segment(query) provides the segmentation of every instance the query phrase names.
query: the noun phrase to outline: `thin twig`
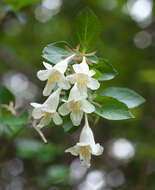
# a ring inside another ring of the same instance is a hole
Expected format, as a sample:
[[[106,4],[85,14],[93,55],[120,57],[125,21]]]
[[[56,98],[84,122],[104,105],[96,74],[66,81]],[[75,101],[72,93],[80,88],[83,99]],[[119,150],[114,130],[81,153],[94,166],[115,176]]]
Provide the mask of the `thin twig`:
[[[91,66],[93,66],[92,62],[87,58],[86,59],[87,63]]]
[[[87,57],[95,55],[96,53],[96,51],[95,51],[88,53],[81,53],[80,50],[80,44],[78,44],[75,49],[72,49],[67,46],[64,47],[68,50],[66,51],[69,51],[71,53],[76,54],[77,58],[74,60],[75,62],[76,65],[76,62],[80,60],[83,56]],[[91,61],[87,58],[86,59],[87,63],[91,66],[93,66],[93,62],[92,64]],[[66,58],[70,55],[64,55],[66,56],[62,56],[62,58]]]
[[[38,132],[38,133],[42,139],[45,144],[49,143],[48,142],[41,130],[37,127],[35,126],[32,127]]]
[[[48,142],[41,130],[41,129],[37,127],[37,123],[35,119],[34,121],[32,118],[31,122],[33,123],[31,123],[33,128],[35,129],[42,139],[45,144],[49,143]]]

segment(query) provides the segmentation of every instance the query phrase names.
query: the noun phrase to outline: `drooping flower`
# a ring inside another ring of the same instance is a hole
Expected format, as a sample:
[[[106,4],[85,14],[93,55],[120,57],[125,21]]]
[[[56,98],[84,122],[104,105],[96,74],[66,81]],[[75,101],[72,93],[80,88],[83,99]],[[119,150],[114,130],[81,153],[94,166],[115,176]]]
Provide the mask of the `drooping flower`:
[[[68,76],[67,79],[68,80],[69,80],[71,84],[73,84],[77,83],[77,87],[79,88],[80,92],[80,93],[85,94],[87,93],[87,88],[89,88],[93,90],[95,90],[99,88],[100,84],[96,79],[92,78],[92,77],[95,73],[95,71],[91,70],[89,70],[89,67],[86,61],[86,57],[84,55],[82,62],[79,64],[75,64],[74,63],[73,68],[75,72],[74,74]]]
[[[62,119],[61,118],[56,110],[58,106],[60,93],[61,89],[57,89],[55,92],[50,95],[46,101],[42,104],[35,103],[31,103],[31,104],[34,108],[33,112],[32,110],[32,115],[34,119],[41,119],[40,123],[36,126],[40,128],[41,128],[49,124],[52,118],[53,120],[56,125],[60,125],[62,123]]]
[[[67,58],[61,61],[54,66],[51,65],[45,62],[43,62],[44,66],[45,66],[46,70],[40,70],[37,74],[38,78],[43,81],[48,80],[46,85],[43,91],[43,95],[45,96],[49,96],[52,90],[56,85],[56,84],[61,88],[67,90],[70,88],[70,85],[66,79],[64,75],[65,72],[67,68],[69,62],[73,57],[75,55],[72,55]]]
[[[79,155],[80,157],[81,162],[84,167],[89,168],[90,166],[91,154],[94,155],[98,156],[102,154],[104,149],[103,148],[100,144],[96,144],[95,142],[93,133],[90,127],[89,126],[87,116],[86,114],[85,119],[85,124],[82,130],[79,141],[76,145],[72,147],[67,149],[65,152],[70,152],[72,155],[77,156]]]
[[[95,107],[87,100],[86,101],[86,97],[82,96],[80,96],[80,94],[76,84],[75,84],[73,88],[71,89],[69,97],[67,101],[62,105],[60,107],[58,110],[61,115],[64,116],[69,114],[70,112],[70,117],[73,123],[73,125],[77,126],[80,125],[81,121],[83,117],[83,113],[91,113],[95,111]]]

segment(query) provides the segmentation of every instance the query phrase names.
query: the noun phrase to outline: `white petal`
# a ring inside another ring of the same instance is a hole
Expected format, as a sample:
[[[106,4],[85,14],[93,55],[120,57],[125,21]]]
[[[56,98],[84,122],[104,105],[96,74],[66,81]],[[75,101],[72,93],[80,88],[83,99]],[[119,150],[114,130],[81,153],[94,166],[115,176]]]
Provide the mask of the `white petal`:
[[[95,146],[95,142],[93,133],[90,127],[89,126],[87,116],[85,118],[86,122],[85,120],[85,125],[82,130],[80,136],[80,143],[85,143],[90,145],[91,147],[91,148]]]
[[[92,154],[98,156],[102,154],[104,149],[100,144],[96,144],[93,148],[92,150]]]
[[[52,65],[48,64],[47,62],[43,62],[43,64],[47,70],[48,70],[52,69]]]
[[[42,109],[47,112],[51,113],[55,112],[59,103],[59,98],[61,89],[57,89],[56,91],[52,93],[44,103],[42,106]]]
[[[75,156],[78,156],[77,147],[76,145],[72,147],[65,150],[65,152],[68,152]]]
[[[84,159],[80,153],[80,158],[82,166],[86,168],[90,168],[91,164],[90,163],[91,157],[91,153],[89,153],[87,157],[87,159]]]
[[[74,57],[72,56],[74,56],[76,55],[72,55],[67,58],[61,61],[54,66],[53,69],[57,70],[62,73],[66,73],[65,72],[68,66],[69,61]]]
[[[83,142],[78,142],[76,145],[80,147],[83,147],[91,145],[90,144],[86,142],[87,143]]]
[[[62,76],[58,83],[59,87],[61,87],[63,89],[68,90],[70,88],[70,84],[69,83],[63,74]]]
[[[93,133],[90,127],[89,126],[88,122],[87,115],[85,115],[85,125],[82,130],[80,137],[80,143],[78,143],[78,145],[83,144],[89,144],[91,148],[92,154],[97,155],[101,155],[103,152],[103,147],[98,144],[95,144],[95,141]]]
[[[94,105],[92,105],[89,101],[85,100],[82,100],[82,110],[86,113],[91,113],[95,111],[95,109]]]
[[[41,70],[37,72],[37,77],[42,81],[44,81],[48,79],[49,71],[47,70]]]
[[[34,103],[30,103],[32,107],[33,106],[35,108],[39,108],[43,105],[42,104]]]
[[[88,74],[89,70],[89,67],[86,61],[86,59],[87,58],[83,57],[82,63],[78,64],[74,64],[73,67],[74,71],[77,73],[81,73]]]
[[[64,74],[66,70],[68,65],[67,64],[66,62],[60,62],[56,64],[53,68],[53,69],[57,70],[63,74],[63,72]]]
[[[66,79],[72,84],[74,84],[76,81],[76,74],[72,74],[66,77]]]
[[[95,90],[99,88],[100,87],[100,83],[95,79],[91,78],[89,78],[87,85],[87,87],[93,90]]]
[[[55,87],[56,83],[50,84],[52,83],[47,82],[45,87],[43,91],[43,95],[45,96],[49,96],[53,88]]]
[[[43,117],[40,122],[37,126],[39,128],[41,128],[49,124],[51,120],[51,117],[53,116],[50,117],[46,118],[48,117]]]
[[[75,72],[78,73],[83,73],[83,70],[80,64],[75,64],[72,66]]]
[[[34,108],[32,112],[32,117],[35,119],[40,119],[44,114],[44,112],[40,109],[42,108]]]
[[[70,107],[69,109],[70,104],[69,103],[65,103],[59,107],[58,112],[63,116],[64,116],[70,113],[71,111]]]
[[[53,120],[56,125],[61,125],[63,121],[62,120],[58,113],[56,112],[53,117]]]
[[[77,87],[76,83],[70,91],[70,92],[69,96],[68,101],[76,100],[76,101],[80,99],[81,99],[80,93],[78,88]]]
[[[78,98],[80,99],[84,99],[88,97],[87,86],[79,86],[77,83],[77,85],[79,92],[78,96],[82,98]]]
[[[83,112],[81,111],[80,110],[79,114],[75,114],[72,112],[71,111],[70,117],[72,121],[74,126],[76,126],[80,125],[83,115]]]
[[[80,64],[83,69],[84,74],[85,73],[88,73],[89,71],[89,67],[86,61],[86,57],[84,56],[81,64]]]
[[[97,73],[93,70],[90,70],[88,74],[89,77],[91,77]]]

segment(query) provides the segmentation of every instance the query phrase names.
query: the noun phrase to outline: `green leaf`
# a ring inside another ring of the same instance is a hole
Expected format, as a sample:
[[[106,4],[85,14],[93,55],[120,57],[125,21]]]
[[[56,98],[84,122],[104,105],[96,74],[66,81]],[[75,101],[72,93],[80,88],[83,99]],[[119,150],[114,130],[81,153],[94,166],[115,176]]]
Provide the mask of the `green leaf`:
[[[2,115],[0,117],[0,123],[4,125],[15,126],[26,125],[28,123],[28,119],[29,117],[28,112],[24,112],[21,116],[17,117],[18,116],[14,116],[6,115],[8,116]]]
[[[44,58],[50,62],[54,64],[58,63],[59,61],[63,60],[63,56],[70,55],[72,54],[68,51],[67,50],[65,47],[66,46],[70,47],[70,46],[67,42],[63,41],[61,41],[59,42],[52,43],[48,45],[43,49],[43,53],[42,57]]]
[[[94,75],[94,79],[95,78],[101,81],[104,81],[113,79],[118,73],[114,67],[109,63],[107,63],[109,62],[105,60],[100,58],[98,64],[94,65],[92,69],[97,73]]]
[[[93,64],[98,64],[98,60],[99,61],[97,56],[95,55],[87,57]]]
[[[30,4],[41,1],[39,0],[4,0],[2,1],[8,4],[16,11],[17,11],[22,8]]]
[[[18,139],[17,141],[16,139],[17,154],[19,157],[24,158],[30,158],[34,157],[42,150],[43,146],[43,145],[40,141],[29,139]]]
[[[50,162],[54,160],[64,152],[64,151],[63,147],[53,143],[44,144],[39,141],[33,139],[19,138],[20,139],[16,140],[17,153],[19,157],[27,159],[34,158],[35,158],[41,161],[42,162],[46,163]]]
[[[0,85],[0,105],[3,104],[8,104],[12,101],[13,103],[15,100],[14,96],[7,88],[2,85]]]
[[[102,117],[109,120],[123,120],[127,119],[134,118],[134,117],[130,112],[128,108],[124,103],[120,102],[116,99],[110,97],[102,96],[98,98],[96,98],[93,100],[101,105],[101,107],[97,107],[96,105],[96,112],[95,110],[96,114],[97,114]]]
[[[67,132],[71,133],[78,129],[78,126],[74,126],[72,123],[72,121],[71,121],[69,116],[66,116],[63,120],[63,127],[65,132]]]
[[[64,151],[63,147],[60,146],[56,144],[52,143],[47,143],[49,144],[44,145],[42,149],[39,151],[38,150],[38,154],[37,157],[40,161],[45,163],[50,162],[50,163],[54,160],[59,156],[64,153]]]
[[[92,11],[87,8],[83,11],[82,11],[80,15],[78,15],[75,21],[75,23],[73,27],[73,32],[72,37],[73,35],[73,41],[75,45],[75,46],[79,44],[80,44],[80,49],[83,51],[85,48],[86,46],[86,52],[87,52],[93,49],[95,46],[99,38],[100,28],[100,24],[96,16]]]
[[[112,97],[120,101],[121,102],[125,103],[128,107],[129,108],[134,108],[145,102],[145,99],[135,92],[134,91],[127,88],[111,87],[104,89],[101,94],[103,96],[105,96]]]
[[[48,183],[51,184],[67,184],[69,179],[69,171],[68,167],[61,165],[57,165],[49,167],[47,171],[47,175]]]

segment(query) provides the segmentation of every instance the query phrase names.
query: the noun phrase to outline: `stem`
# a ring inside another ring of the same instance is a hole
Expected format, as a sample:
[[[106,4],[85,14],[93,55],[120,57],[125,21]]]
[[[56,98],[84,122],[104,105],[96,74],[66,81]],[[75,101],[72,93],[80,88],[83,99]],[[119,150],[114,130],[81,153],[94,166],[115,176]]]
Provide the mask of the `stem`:
[[[44,135],[38,127],[34,126],[33,127],[37,132],[40,136],[45,144],[49,143],[48,142]]]

